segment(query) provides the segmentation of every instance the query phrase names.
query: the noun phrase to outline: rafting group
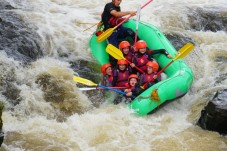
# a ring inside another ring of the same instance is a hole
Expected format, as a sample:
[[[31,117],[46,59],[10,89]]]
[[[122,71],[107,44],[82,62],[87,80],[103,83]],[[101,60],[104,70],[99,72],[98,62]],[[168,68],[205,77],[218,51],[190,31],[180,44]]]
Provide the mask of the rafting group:
[[[194,47],[194,45],[190,43],[185,44],[182,48],[177,51],[163,33],[158,28],[151,24],[139,21],[140,10],[149,4],[153,0],[150,0],[142,6],[136,11],[128,11],[122,12],[120,8],[121,0],[112,0],[111,2],[106,4],[101,18],[102,18],[96,30],[89,40],[89,45],[91,53],[101,66],[102,79],[99,85],[89,80],[76,76],[73,77],[73,81],[90,86],[94,86],[97,88],[110,90],[122,94],[116,97],[113,104],[118,104],[124,100],[128,105],[129,108],[133,110],[138,114],[145,115],[150,113],[166,102],[183,96],[187,93],[193,82],[193,75],[192,71],[184,61],[183,59]],[[137,15],[136,19],[128,19],[131,17]],[[129,17],[122,18],[127,15]]]
[[[149,50],[145,41],[140,40],[135,43],[135,46],[131,46],[128,41],[120,41],[119,48],[122,52],[125,59],[116,60],[116,59],[111,57],[110,63],[105,63],[107,64],[102,65],[101,69],[102,75],[102,85],[113,87],[125,87],[124,91],[126,96],[125,102],[128,103],[141,93],[147,88],[162,80],[166,78],[166,76],[164,73],[159,76],[156,75],[159,69],[159,65],[152,56],[159,53],[161,54],[165,54],[168,58],[172,58],[170,54],[164,49],[158,50]],[[122,99],[121,97],[117,97],[114,101],[114,105],[120,103]]]
[[[159,65],[154,59],[153,55],[158,54],[165,54],[169,59],[173,57],[164,49],[154,50],[150,50],[144,40],[140,40],[138,36],[132,29],[125,27],[121,25],[115,29],[107,39],[107,43],[114,47],[115,51],[120,50],[123,55],[123,59],[118,60],[113,56],[109,55],[109,63],[102,65],[101,69],[102,75],[102,79],[101,84],[105,86],[112,87],[116,87],[123,88],[126,97],[125,102],[128,103],[141,93],[147,88],[162,80],[166,76],[164,73],[158,76],[156,75],[159,69]],[[136,11],[121,12],[120,7],[121,0],[112,0],[112,2],[106,4],[104,10],[102,14],[102,24],[100,24],[95,36],[98,36],[104,32],[118,25],[122,21],[124,16],[129,15],[134,16],[136,13]],[[120,103],[122,99],[121,96],[114,99],[114,104]],[[135,39],[134,44],[131,39]],[[131,40],[124,40],[128,38]],[[102,26],[102,28],[99,27]]]

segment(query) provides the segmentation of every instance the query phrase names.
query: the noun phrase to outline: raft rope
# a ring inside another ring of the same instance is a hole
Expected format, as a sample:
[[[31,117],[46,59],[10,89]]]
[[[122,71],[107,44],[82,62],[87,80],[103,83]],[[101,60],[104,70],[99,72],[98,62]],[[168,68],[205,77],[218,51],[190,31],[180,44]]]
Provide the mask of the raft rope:
[[[149,96],[140,96],[138,97],[138,101],[141,101],[143,99],[148,99],[153,100],[160,101],[160,99],[156,97],[152,97],[155,95],[157,95],[157,90],[159,89],[153,89]],[[154,95],[154,93],[155,93],[155,94]]]

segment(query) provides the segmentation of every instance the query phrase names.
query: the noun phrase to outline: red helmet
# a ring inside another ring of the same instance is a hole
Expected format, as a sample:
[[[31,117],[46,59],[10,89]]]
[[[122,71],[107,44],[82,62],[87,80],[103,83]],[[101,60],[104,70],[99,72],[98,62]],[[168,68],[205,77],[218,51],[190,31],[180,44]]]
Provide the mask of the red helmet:
[[[118,60],[117,64],[120,65],[127,65],[128,64],[127,61],[122,59],[123,60]]]
[[[138,52],[138,49],[147,48],[147,45],[145,41],[141,40],[140,40],[136,42],[135,47]]]
[[[106,69],[109,67],[111,67],[111,64],[108,63],[101,66],[101,71],[105,76],[106,74]]]
[[[122,41],[121,43],[120,41],[119,48],[121,50],[130,46],[130,43],[127,41]]]
[[[157,72],[159,68],[159,66],[157,62],[155,61],[148,61],[146,65],[147,66],[148,66],[152,67],[154,72]]]
[[[128,77],[128,81],[130,81],[131,78],[136,78],[138,81],[138,76],[136,74],[132,74]]]

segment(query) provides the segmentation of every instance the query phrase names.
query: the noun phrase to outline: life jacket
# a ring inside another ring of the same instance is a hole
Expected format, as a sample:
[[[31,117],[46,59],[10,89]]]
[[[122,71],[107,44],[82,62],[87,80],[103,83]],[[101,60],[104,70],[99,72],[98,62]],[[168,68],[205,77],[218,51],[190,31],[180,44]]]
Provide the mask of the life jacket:
[[[136,97],[143,92],[143,89],[141,88],[140,87],[137,83],[134,87],[133,85],[133,87],[128,84],[130,83],[126,83],[126,85],[125,85],[127,89],[130,89],[132,93],[132,96],[126,96],[126,98],[131,98],[132,100],[136,98],[134,97]]]
[[[146,72],[146,65],[149,60],[148,61],[148,56],[145,54],[143,54],[143,55],[139,57],[137,56],[135,56],[136,64],[136,66],[145,72]]]
[[[109,25],[108,24],[109,29],[110,27],[114,27],[124,20],[123,18],[117,18],[113,16],[109,19],[108,23]],[[104,32],[105,28],[105,27],[102,21],[100,21],[97,26],[96,33],[95,31],[96,36],[98,36],[102,34]]]
[[[129,51],[127,55],[123,54],[126,59],[130,62],[132,62],[133,58],[133,54]]]
[[[108,76],[110,75],[106,76],[105,81],[106,79],[106,86],[112,86],[113,76],[111,75],[112,76]]]
[[[129,83],[126,83],[125,85],[126,89],[130,89],[131,90],[135,89],[135,86],[132,87]]]
[[[128,82],[128,78],[130,74],[129,70],[121,71],[118,69],[114,71],[114,76],[117,76],[117,80],[116,85],[118,87],[124,87],[127,82]]]
[[[105,5],[103,13],[101,14],[102,22],[103,22],[105,27],[104,26],[104,31],[115,26],[116,24],[117,18],[115,17],[114,19],[113,16],[110,12],[113,10],[116,10],[117,12],[121,12],[121,8],[116,6],[115,5],[113,2],[110,2]]]
[[[145,74],[147,73],[143,74],[143,80],[142,84],[144,84],[148,82],[152,82],[150,80],[153,78],[156,73],[155,71],[154,73],[150,74]]]
[[[111,27],[114,27],[120,23],[124,20],[123,18],[119,18],[112,16],[109,20],[108,22]]]

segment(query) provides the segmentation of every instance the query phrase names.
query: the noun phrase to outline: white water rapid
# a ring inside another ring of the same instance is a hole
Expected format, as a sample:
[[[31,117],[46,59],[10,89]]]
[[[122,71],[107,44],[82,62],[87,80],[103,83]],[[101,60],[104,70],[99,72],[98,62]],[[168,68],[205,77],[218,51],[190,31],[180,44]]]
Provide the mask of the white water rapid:
[[[13,151],[133,151],[221,151],[227,150],[227,138],[217,133],[201,129],[196,123],[201,111],[217,90],[227,88],[227,34],[224,28],[216,31],[204,30],[207,22],[198,19],[193,28],[189,16],[194,17],[199,14],[198,9],[203,13],[208,12],[219,15],[226,19],[227,15],[227,0],[155,0],[143,9],[141,13],[141,20],[152,24],[160,28],[163,33],[170,35],[178,35],[192,40],[195,44],[195,50],[184,58],[193,72],[195,78],[189,92],[183,97],[166,105],[154,113],[146,116],[138,116],[132,113],[125,104],[114,105],[106,101],[98,107],[91,106],[94,101],[77,88],[76,83],[72,81],[72,76],[78,74],[70,66],[70,62],[84,60],[95,65],[95,61],[90,52],[88,44],[90,37],[96,27],[88,28],[99,22],[104,5],[111,0],[5,0],[16,9],[8,10],[19,15],[20,19],[36,31],[40,38],[40,44],[44,56],[31,63],[31,65],[24,66],[17,61],[7,56],[4,50],[0,52],[1,72],[3,77],[13,77],[21,100],[17,105],[9,103],[4,95],[0,95],[0,100],[6,105],[3,114],[3,130],[5,134],[5,139],[0,150]],[[121,6],[121,10],[136,10],[138,5],[143,5],[148,0],[133,0],[129,1],[123,0]],[[48,90],[37,84],[37,79],[45,81],[45,76],[53,77]],[[99,94],[95,93],[95,100]],[[83,77],[88,78],[85,73]]]

